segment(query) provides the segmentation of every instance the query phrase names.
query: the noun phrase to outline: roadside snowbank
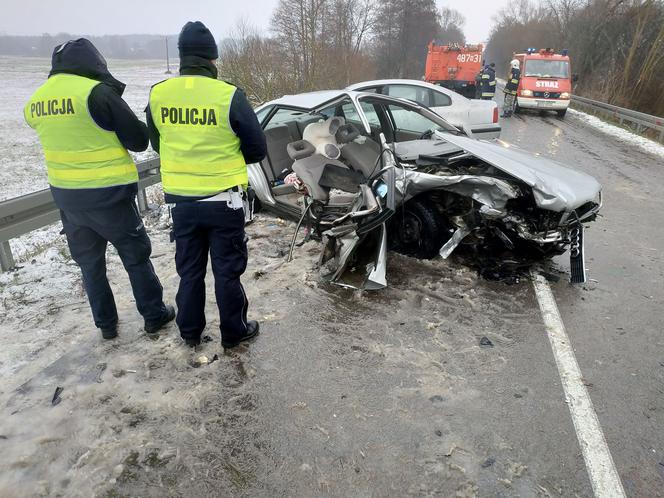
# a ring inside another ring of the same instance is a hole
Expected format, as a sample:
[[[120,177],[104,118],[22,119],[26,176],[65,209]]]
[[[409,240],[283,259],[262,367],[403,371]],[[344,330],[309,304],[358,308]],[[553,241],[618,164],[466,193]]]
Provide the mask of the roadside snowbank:
[[[664,157],[664,145],[631,132],[620,127],[606,122],[592,115],[571,108],[567,111],[577,118],[583,121],[593,127],[605,133],[613,136],[625,142],[639,147],[647,152]]]

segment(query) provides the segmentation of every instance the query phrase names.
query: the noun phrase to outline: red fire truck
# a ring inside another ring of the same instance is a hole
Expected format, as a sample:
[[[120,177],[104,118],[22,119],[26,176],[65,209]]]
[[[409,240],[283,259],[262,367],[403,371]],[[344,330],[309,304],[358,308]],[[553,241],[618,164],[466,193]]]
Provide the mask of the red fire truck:
[[[520,61],[521,76],[517,92],[517,99],[515,112],[525,109],[552,110],[557,112],[560,117],[564,117],[570,102],[573,78],[571,74],[570,59],[565,49],[559,55],[549,48],[538,50],[530,48],[524,53],[514,54],[514,58]]]
[[[482,44],[474,45],[438,45],[433,40],[428,46],[425,74],[425,81],[445,87],[471,98],[475,97],[476,87],[476,76],[481,70],[483,48]]]

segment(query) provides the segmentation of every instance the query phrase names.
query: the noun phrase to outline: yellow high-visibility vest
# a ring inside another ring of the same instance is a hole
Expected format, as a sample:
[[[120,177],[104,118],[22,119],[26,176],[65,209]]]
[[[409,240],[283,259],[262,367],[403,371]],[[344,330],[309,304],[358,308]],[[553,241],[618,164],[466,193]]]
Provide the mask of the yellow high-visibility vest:
[[[162,182],[165,193],[177,195],[199,197],[212,195],[239,185],[246,186],[248,182],[247,168],[240,146],[240,140],[235,134],[229,122],[229,110],[236,87],[222,81],[203,76],[181,76],[169,79],[154,86],[149,97],[151,116],[160,136],[160,155]]]
[[[57,74],[50,77],[32,96],[24,108],[24,116],[29,126],[36,130],[43,148],[48,175],[49,184],[56,187],[69,189],[100,188],[134,183],[138,181],[137,169],[132,159],[113,131],[104,130],[97,125],[89,114],[88,99],[93,88],[101,82],[72,74]]]

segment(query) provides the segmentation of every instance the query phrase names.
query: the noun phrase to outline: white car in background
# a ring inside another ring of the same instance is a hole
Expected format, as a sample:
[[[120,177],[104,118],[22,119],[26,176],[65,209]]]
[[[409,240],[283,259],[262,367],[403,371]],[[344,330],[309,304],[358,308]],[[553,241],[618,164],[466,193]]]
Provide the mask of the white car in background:
[[[492,100],[477,100],[469,99],[455,92],[440,86],[418,80],[398,79],[383,79],[356,83],[346,88],[348,90],[377,93],[413,101],[430,109],[442,117],[451,124],[474,138],[483,139],[492,139],[499,138],[501,131],[501,127],[499,123],[497,103]]]

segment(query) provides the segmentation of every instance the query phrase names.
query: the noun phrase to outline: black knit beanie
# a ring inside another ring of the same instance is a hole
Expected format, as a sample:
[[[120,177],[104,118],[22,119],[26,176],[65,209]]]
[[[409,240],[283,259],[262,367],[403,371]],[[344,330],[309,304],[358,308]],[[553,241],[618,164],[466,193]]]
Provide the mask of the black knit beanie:
[[[187,56],[198,56],[209,60],[218,59],[218,47],[212,34],[206,26],[201,21],[190,22],[185,24],[181,31],[178,41],[178,46],[180,58]]]

